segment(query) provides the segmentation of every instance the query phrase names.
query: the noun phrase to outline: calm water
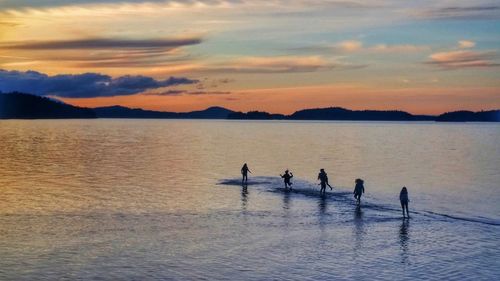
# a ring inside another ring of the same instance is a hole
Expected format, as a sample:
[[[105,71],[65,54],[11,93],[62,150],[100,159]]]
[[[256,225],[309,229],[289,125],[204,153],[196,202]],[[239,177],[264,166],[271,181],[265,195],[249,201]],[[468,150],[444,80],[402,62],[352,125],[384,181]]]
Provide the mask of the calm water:
[[[445,124],[421,123],[188,121],[158,120],[42,120],[38,121],[0,121],[0,280],[281,280],[348,280],[404,280],[427,279],[465,280],[498,280],[500,273],[500,127],[496,124]],[[411,220],[401,220],[398,196],[402,185],[409,187]],[[325,168],[335,189],[323,197],[319,196],[316,178],[319,168]],[[366,194],[361,209],[356,208],[351,194],[356,177],[365,179]],[[294,174],[294,192],[285,192],[278,177],[288,167]],[[245,189],[239,185],[239,169],[247,161],[251,170],[249,187]]]

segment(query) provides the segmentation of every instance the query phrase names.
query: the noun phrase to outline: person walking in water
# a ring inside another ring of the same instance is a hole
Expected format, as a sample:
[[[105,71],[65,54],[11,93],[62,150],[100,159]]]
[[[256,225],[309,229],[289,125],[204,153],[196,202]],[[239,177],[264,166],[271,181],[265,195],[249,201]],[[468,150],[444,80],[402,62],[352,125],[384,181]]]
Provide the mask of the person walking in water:
[[[243,184],[247,183],[248,177],[248,172],[250,172],[251,174],[251,172],[248,167],[247,164],[248,163],[244,163],[243,167],[241,168],[242,180],[242,184]]]
[[[360,200],[362,195],[365,191],[364,186],[364,182],[363,180],[358,178],[358,179],[355,180],[355,186],[353,194],[354,194],[354,198],[358,201],[357,202],[358,207],[360,204]]]
[[[318,175],[318,180],[320,180],[320,187],[321,185],[320,193],[325,193],[326,191],[326,186],[329,186],[332,191],[332,187],[328,182],[328,178],[327,174],[324,169],[320,169],[320,173]]]
[[[406,214],[409,219],[410,215],[409,217],[408,204],[409,200],[407,188],[405,187],[403,187],[400,193],[400,200],[403,213],[403,218],[405,218],[405,207],[406,209]]]
[[[290,181],[292,177],[293,179],[293,174],[288,170],[287,169],[283,175],[280,174],[281,178],[285,179],[284,180],[285,188],[286,190],[288,187],[292,188],[292,183]]]

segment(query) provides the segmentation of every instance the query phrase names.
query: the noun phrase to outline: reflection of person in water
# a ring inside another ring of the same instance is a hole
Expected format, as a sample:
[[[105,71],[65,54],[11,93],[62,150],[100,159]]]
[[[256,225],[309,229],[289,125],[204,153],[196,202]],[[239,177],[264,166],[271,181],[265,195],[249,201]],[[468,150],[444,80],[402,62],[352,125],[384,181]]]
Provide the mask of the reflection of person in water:
[[[332,191],[332,187],[328,182],[328,178],[327,174],[324,169],[320,169],[320,173],[318,175],[318,180],[320,180],[320,187],[321,185],[320,193],[325,193],[326,191],[326,186],[328,185]]]
[[[280,176],[284,179],[285,189],[289,188],[288,187],[292,188],[292,183],[290,181],[292,177],[293,179],[293,174],[288,170],[287,169],[283,175],[280,174]]]
[[[247,183],[248,177],[248,172],[250,172],[251,174],[251,172],[248,167],[247,164],[248,163],[244,163],[243,167],[241,168],[242,178],[242,184],[245,183]]]
[[[409,217],[408,204],[409,200],[407,188],[405,187],[403,187],[400,193],[400,200],[403,213],[403,219],[405,216],[405,208],[406,210],[406,214],[409,219],[410,215]]]
[[[248,189],[246,185],[243,185],[241,195],[242,208],[245,212],[246,211],[248,202]]]
[[[361,208],[355,208],[354,213],[354,229],[353,227],[354,234],[354,249],[353,247],[354,252],[353,253],[355,258],[362,257],[364,258],[365,253],[363,245],[365,240],[366,232],[366,230],[364,221],[363,216],[363,212]]]
[[[405,264],[409,263],[409,239],[410,241],[409,232],[409,220],[403,220],[403,221],[400,227],[399,235],[400,247],[402,252],[401,253],[401,262]]]
[[[358,178],[358,179],[355,180],[355,188],[353,194],[354,194],[354,198],[357,200],[357,204],[360,205],[360,199],[362,195],[365,191],[364,186],[364,182],[363,180]]]

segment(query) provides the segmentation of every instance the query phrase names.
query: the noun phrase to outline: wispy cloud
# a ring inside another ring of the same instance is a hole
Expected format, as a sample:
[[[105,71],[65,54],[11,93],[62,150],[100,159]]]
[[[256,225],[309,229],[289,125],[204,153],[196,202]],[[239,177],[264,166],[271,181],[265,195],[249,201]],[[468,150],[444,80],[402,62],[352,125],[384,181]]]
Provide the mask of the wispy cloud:
[[[202,41],[202,37],[189,37],[187,38],[153,39],[119,39],[89,38],[72,40],[40,41],[4,42],[0,44],[0,50],[13,51],[20,54],[26,54],[27,59],[22,60],[25,64],[31,61],[65,62],[65,64],[77,68],[106,68],[129,67],[145,67],[188,60],[192,57],[181,50],[183,47],[200,44]]]
[[[34,71],[14,71],[0,70],[0,91],[6,92],[17,91],[46,96],[54,96],[70,98],[84,98],[114,96],[127,95],[131,95],[143,92],[147,90],[179,85],[193,84],[198,81],[183,77],[172,77],[162,80],[157,80],[153,78],[145,76],[135,76],[127,75],[114,78],[110,76],[97,73],[71,74],[61,74],[52,76]]]
[[[446,69],[470,68],[473,67],[496,67],[500,66],[500,63],[494,61],[495,56],[497,52],[491,51],[484,51],[462,50],[457,51],[441,52],[430,55],[430,60],[425,63],[433,65]]]
[[[438,7],[424,10],[416,12],[416,16],[420,18],[437,19],[462,19],[466,20],[487,19],[500,19],[500,6],[498,3],[494,4],[490,3],[475,4],[471,3],[473,5],[454,6]]]
[[[179,90],[173,89],[173,90],[154,92],[148,92],[143,94],[143,95],[156,96],[169,96],[188,95],[227,95],[232,93],[228,91],[199,91]]]
[[[360,41],[354,40],[350,40],[348,41],[343,41],[337,44],[332,47],[333,50],[338,50],[348,52],[355,52],[361,50],[363,47],[363,43]]]
[[[227,95],[232,93],[229,91],[189,91],[185,93],[189,95]]]
[[[332,8],[363,9],[385,6],[385,1],[374,1],[344,0],[334,1],[336,0],[292,0],[239,0],[80,0],[76,1],[58,0],[2,0],[2,9],[18,10],[27,9],[38,9],[58,7],[79,6],[85,6],[98,4],[102,5],[119,4],[152,4],[157,3],[163,5],[171,5],[175,7],[179,6],[208,7],[212,6],[225,8],[231,5],[244,5],[252,7],[256,5],[272,7],[273,6],[291,6],[307,8]]]
[[[376,44],[378,45],[371,46],[365,49],[369,52],[380,53],[414,53],[418,52],[429,51],[431,48],[428,46],[422,45],[402,44],[396,45],[380,44]]]
[[[167,49],[198,44],[202,42],[202,38],[192,37],[194,38],[164,39],[146,39],[142,40],[134,39],[119,39],[97,38],[89,38],[73,40],[47,41],[35,41],[13,42],[5,42],[1,43],[0,48],[4,49],[27,50],[64,50],[75,49],[79,50],[86,49],[138,49],[142,50],[153,49]]]
[[[16,22],[6,21],[0,21],[0,26],[4,26],[11,27],[19,26],[20,24]]]
[[[164,91],[156,92],[147,92],[143,93],[143,95],[152,96],[175,96],[184,94],[186,91],[187,90],[182,90],[173,89]]]
[[[219,78],[211,79],[207,77],[203,78],[205,79],[201,79],[197,84],[196,87],[199,91],[200,90],[211,88],[217,88],[221,85],[227,84],[231,83],[235,81],[234,79],[226,78]]]
[[[327,44],[295,48],[290,50],[301,52],[310,53],[335,54],[364,53],[380,54],[389,53],[409,53],[427,51],[431,49],[429,46],[423,45],[401,44],[394,44],[390,45],[385,43],[370,45],[366,46],[362,41],[356,40],[349,40],[331,44]]]
[[[328,60],[320,56],[279,56],[277,57],[245,57],[229,60],[225,62],[216,64],[212,64],[201,67],[198,71],[205,72],[230,73],[291,73],[310,72],[323,71],[335,69],[348,69],[364,67],[364,65],[355,65],[332,60]]]
[[[459,48],[472,48],[477,44],[473,41],[467,40],[462,40],[458,41],[458,44]]]

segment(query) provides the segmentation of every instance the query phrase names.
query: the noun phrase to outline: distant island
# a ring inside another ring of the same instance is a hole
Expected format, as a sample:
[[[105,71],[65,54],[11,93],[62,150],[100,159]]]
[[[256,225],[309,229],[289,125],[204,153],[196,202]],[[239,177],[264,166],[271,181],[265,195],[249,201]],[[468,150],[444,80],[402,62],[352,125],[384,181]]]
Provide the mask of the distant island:
[[[97,118],[96,113],[91,109],[77,107],[44,97],[16,92],[12,93],[4,94],[0,92],[0,119],[59,119],[64,118],[68,119],[75,118]]]
[[[308,109],[297,111],[290,115],[274,114],[258,111],[251,111],[247,113],[239,112],[235,112],[228,115],[228,119],[268,120],[272,119],[283,120],[339,120],[362,121],[432,121],[436,119],[436,116],[417,115],[413,115],[403,111],[388,111],[366,110],[358,111],[346,109],[338,107],[332,107],[328,108]]]
[[[63,103],[56,100],[29,94],[15,92],[13,93],[0,93],[0,119],[54,119],[77,118],[128,118],[151,119],[220,119],[243,120],[333,120],[356,121],[427,121],[450,122],[500,122],[500,110],[495,110],[475,112],[469,111],[458,111],[445,113],[437,116],[427,115],[414,115],[404,111],[392,110],[387,111],[377,110],[353,110],[337,107],[310,109],[299,110],[290,115],[276,114],[261,111],[237,112],[221,107],[211,107],[204,110],[179,113],[148,110],[118,106],[91,108],[82,108]]]
[[[211,107],[201,111],[195,111],[182,113],[172,112],[150,111],[152,110],[135,109],[119,106],[112,106],[108,107],[103,107],[93,108],[98,118],[140,118],[149,119],[153,118],[160,119],[225,119],[231,114],[235,112],[221,107]]]

